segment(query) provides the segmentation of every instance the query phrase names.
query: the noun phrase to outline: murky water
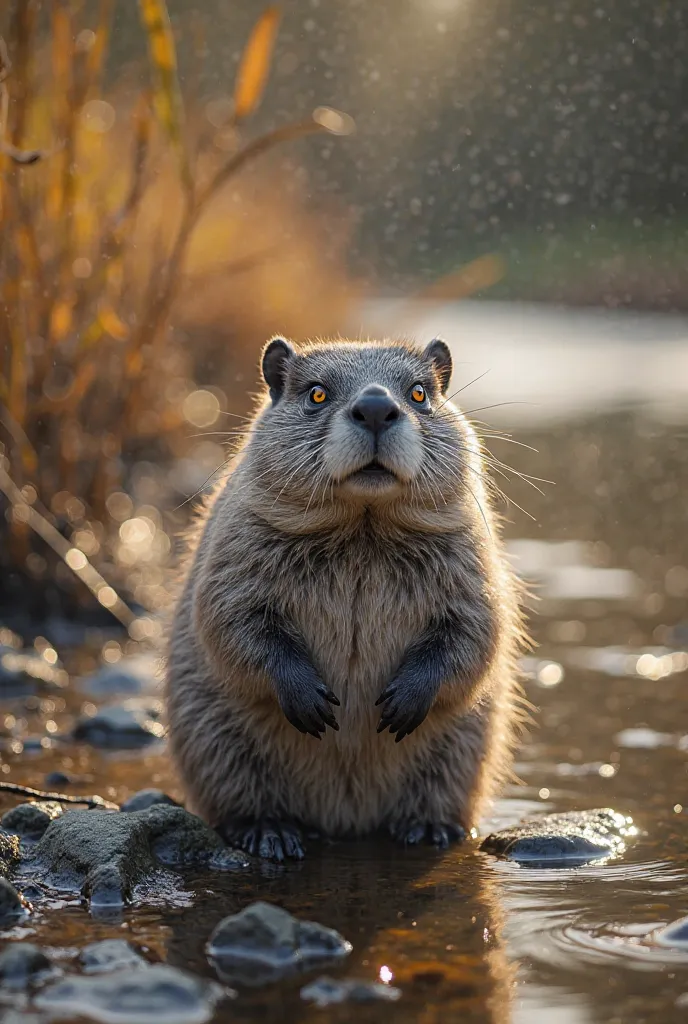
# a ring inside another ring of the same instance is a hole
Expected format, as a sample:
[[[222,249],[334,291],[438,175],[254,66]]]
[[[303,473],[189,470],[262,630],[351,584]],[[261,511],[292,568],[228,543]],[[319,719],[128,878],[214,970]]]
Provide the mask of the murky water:
[[[436,1022],[454,1020],[575,1023],[684,1020],[688,1001],[688,950],[661,947],[651,937],[656,929],[688,913],[688,718],[685,697],[688,639],[688,532],[686,524],[688,457],[681,428],[659,425],[640,411],[616,410],[593,418],[519,430],[518,438],[540,449],[540,455],[494,442],[492,450],[519,468],[556,481],[542,496],[519,482],[506,488],[536,519],[532,521],[516,508],[507,512],[511,553],[536,595],[532,628],[540,646],[528,664],[527,698],[538,708],[535,724],[517,759],[521,785],[510,787],[482,831],[545,811],[611,806],[633,816],[642,833],[620,860],[571,870],[528,870],[489,858],[473,841],[443,854],[424,850],[401,851],[388,843],[366,842],[312,848],[304,864],[234,875],[186,875],[169,904],[152,906],[145,898],[114,920],[94,920],[76,898],[40,906],[34,917],[2,938],[24,938],[66,953],[96,938],[125,937],[150,949],[150,956],[213,978],[203,947],[218,920],[259,897],[338,929],[355,947],[349,960],[329,975],[390,980],[402,990],[400,1002],[318,1010],[305,1004],[299,994],[304,978],[246,993],[218,1008],[215,1020],[295,1021],[305,1019]],[[3,760],[10,770],[2,778],[38,785],[58,766],[82,778],[75,792],[97,792],[118,800],[146,785],[177,792],[162,748],[143,753],[105,754],[55,740],[87,698],[71,689],[65,697],[6,704]],[[47,738],[48,745],[21,750],[22,735]]]

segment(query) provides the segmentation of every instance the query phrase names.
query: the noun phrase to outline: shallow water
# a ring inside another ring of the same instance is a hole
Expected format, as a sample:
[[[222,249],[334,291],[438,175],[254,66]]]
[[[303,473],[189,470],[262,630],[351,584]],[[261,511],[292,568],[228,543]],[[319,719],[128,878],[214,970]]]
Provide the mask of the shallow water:
[[[422,850],[400,851],[388,843],[366,842],[313,848],[304,864],[237,875],[187,874],[158,906],[145,898],[113,919],[94,920],[76,898],[39,906],[34,917],[2,938],[24,938],[65,953],[99,937],[125,937],[150,949],[150,956],[213,978],[203,947],[218,920],[259,897],[338,929],[355,947],[345,965],[244,994],[217,1007],[215,1021],[384,1020],[435,1022],[463,1019],[500,1022],[675,1021],[684,1019],[688,997],[688,951],[661,947],[650,936],[656,929],[688,913],[688,830],[686,676],[688,641],[688,535],[685,504],[688,462],[681,428],[658,424],[640,411],[617,410],[600,417],[519,431],[518,438],[540,449],[540,454],[491,447],[520,468],[557,481],[542,497],[519,482],[507,490],[536,517],[534,523],[514,508],[507,512],[510,551],[537,596],[531,627],[540,646],[528,662],[527,698],[537,707],[535,723],[517,758],[521,784],[510,788],[481,831],[541,812],[610,806],[633,817],[641,833],[619,860],[578,869],[529,870],[486,856],[474,840],[444,853]],[[4,779],[41,786],[47,772],[59,766],[83,779],[72,791],[98,793],[118,800],[146,785],[176,791],[163,750],[110,755],[55,740],[33,752],[21,749],[21,736],[58,736],[87,698],[73,689],[61,696],[5,706]],[[300,1000],[300,987],[319,973],[372,980],[382,976],[403,991],[398,1003],[314,1009]]]

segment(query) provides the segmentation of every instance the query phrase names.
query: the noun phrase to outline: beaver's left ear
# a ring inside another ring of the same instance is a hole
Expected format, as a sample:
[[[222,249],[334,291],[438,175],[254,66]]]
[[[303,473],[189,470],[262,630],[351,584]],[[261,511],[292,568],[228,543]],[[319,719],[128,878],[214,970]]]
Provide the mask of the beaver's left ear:
[[[276,336],[271,339],[263,349],[261,361],[262,374],[269,388],[273,405],[277,403],[282,395],[289,363],[295,358],[296,353],[292,344],[282,337]]]
[[[449,386],[452,374],[452,357],[448,345],[440,338],[435,338],[429,343],[422,356],[427,360],[432,363],[440,381],[442,394],[446,394]]]

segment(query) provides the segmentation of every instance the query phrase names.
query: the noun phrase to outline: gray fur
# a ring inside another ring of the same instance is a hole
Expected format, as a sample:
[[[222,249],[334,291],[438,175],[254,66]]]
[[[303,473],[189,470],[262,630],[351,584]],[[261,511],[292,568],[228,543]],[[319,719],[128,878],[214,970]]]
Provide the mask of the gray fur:
[[[424,351],[404,342],[357,343],[314,343],[286,353],[269,344],[265,357],[271,384],[243,440],[235,466],[207,502],[191,541],[189,562],[172,626],[168,655],[167,700],[171,749],[194,812],[229,835],[238,821],[290,821],[332,836],[360,835],[384,826],[399,836],[406,822],[474,826],[508,768],[520,711],[515,659],[524,645],[517,584],[503,554],[485,483],[479,443],[467,419],[442,396],[448,386],[446,347],[433,345]],[[386,387],[403,413],[378,439],[350,419],[349,410],[362,388],[373,383]],[[378,483],[350,475],[374,458],[396,475]],[[413,407],[409,389],[421,381],[428,395],[427,408]],[[327,390],[328,400],[317,409],[307,396],[316,383]]]

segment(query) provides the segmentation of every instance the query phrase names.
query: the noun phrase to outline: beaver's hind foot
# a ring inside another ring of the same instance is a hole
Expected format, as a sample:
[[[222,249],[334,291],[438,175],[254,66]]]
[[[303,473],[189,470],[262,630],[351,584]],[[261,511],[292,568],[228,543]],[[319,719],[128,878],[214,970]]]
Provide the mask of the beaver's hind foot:
[[[216,829],[229,845],[241,849],[247,853],[271,861],[282,862],[286,859],[302,860],[305,855],[301,832],[293,823],[269,818],[258,819],[233,819]]]
[[[445,850],[452,842],[458,842],[465,839],[466,833],[463,827],[455,823],[433,822],[422,821],[418,819],[404,819],[389,826],[389,831],[396,841],[408,846],[426,843]]]

